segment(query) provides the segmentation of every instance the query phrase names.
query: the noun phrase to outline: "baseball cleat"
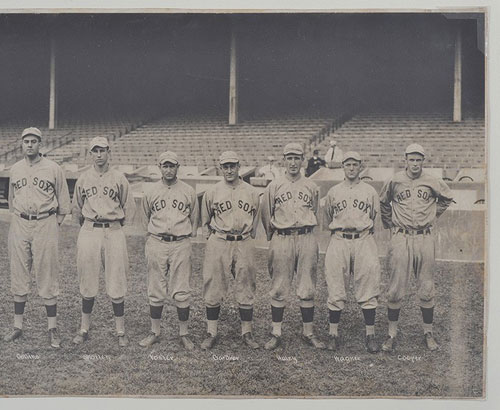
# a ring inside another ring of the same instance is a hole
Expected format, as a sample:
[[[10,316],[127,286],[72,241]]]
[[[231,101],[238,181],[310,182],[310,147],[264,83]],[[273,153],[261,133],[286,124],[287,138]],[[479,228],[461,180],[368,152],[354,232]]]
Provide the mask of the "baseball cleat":
[[[256,349],[260,348],[260,345],[255,341],[251,332],[246,332],[242,337],[245,344],[252,349]]]
[[[376,353],[379,351],[379,347],[375,340],[375,335],[368,335],[367,334],[365,343],[367,351],[370,353]]]
[[[181,345],[183,346],[185,350],[190,351],[194,350],[194,344],[190,339],[188,335],[182,335],[184,336],[180,336]]]
[[[54,348],[60,348],[61,342],[59,334],[56,328],[52,328],[50,329],[49,330],[49,338],[50,346]]]
[[[434,337],[432,332],[428,332],[424,334],[425,339],[425,343],[428,350],[434,351],[438,349],[440,347],[439,346]]]
[[[280,346],[281,344],[281,336],[271,335],[271,339],[264,345],[264,349],[267,350],[273,350]]]
[[[11,342],[21,337],[23,333],[22,329],[18,328],[14,328],[13,331],[4,336],[4,339],[2,339],[6,342]]]
[[[394,349],[395,342],[395,338],[390,336],[389,336],[382,345],[382,346],[381,350],[385,352],[392,352]]]
[[[331,351],[336,351],[339,347],[340,346],[339,337],[335,335],[330,335],[328,344],[327,345],[327,349]]]
[[[75,337],[74,336],[73,342],[75,345],[79,345],[83,343],[89,339],[88,331],[82,330],[80,330]]]
[[[150,332],[146,337],[139,342],[139,345],[143,347],[149,347],[156,343],[158,343],[161,337],[153,332]]]
[[[302,340],[303,338],[304,342],[313,347],[317,349],[324,349],[326,348],[325,344],[318,339],[314,334],[310,334],[312,335],[302,335]]]
[[[207,336],[203,341],[201,345],[201,349],[204,350],[209,350],[213,348],[216,343],[216,336],[210,335],[212,334],[207,334]]]
[[[128,346],[129,342],[129,340],[126,334],[118,334],[118,343],[120,347],[124,347]]]

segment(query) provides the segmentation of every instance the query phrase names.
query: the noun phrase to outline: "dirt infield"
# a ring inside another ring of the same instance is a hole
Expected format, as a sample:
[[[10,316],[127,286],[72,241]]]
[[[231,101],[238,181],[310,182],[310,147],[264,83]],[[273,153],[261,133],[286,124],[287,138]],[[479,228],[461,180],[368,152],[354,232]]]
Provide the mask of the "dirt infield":
[[[120,349],[115,338],[111,304],[102,291],[96,301],[89,341],[81,347],[72,347],[71,340],[79,325],[80,305],[76,275],[76,239],[78,228],[72,225],[63,225],[61,243],[61,293],[58,311],[63,348],[58,352],[49,348],[47,338],[45,311],[38,297],[32,296],[27,304],[24,337],[10,345],[1,341],[0,364],[2,368],[0,379],[0,395],[166,395],[329,396],[410,396],[479,397],[483,395],[483,356],[484,264],[439,263],[436,278],[438,296],[435,317],[435,331],[442,348],[436,352],[429,352],[424,349],[420,314],[413,291],[402,310],[397,349],[394,354],[367,354],[364,347],[364,327],[361,311],[352,300],[348,303],[341,321],[342,346],[339,352],[314,351],[300,340],[301,324],[298,304],[295,299],[285,311],[284,346],[275,352],[251,351],[242,345],[237,306],[231,294],[222,309],[219,332],[220,340],[212,352],[203,352],[198,348],[192,353],[183,352],[177,340],[176,311],[172,303],[165,307],[162,342],[151,349],[142,349],[137,343],[149,330],[149,311],[146,294],[146,276],[144,254],[144,237],[128,236],[131,271],[128,296],[126,300],[126,325],[131,341],[129,348]],[[266,293],[270,282],[267,270],[266,250],[259,250],[256,262],[259,274],[257,288],[258,298],[255,308],[255,338],[261,342],[267,341],[271,321],[269,299]],[[0,221],[0,329],[3,334],[10,329],[13,311],[9,285],[9,274],[7,254],[7,222]],[[201,266],[204,248],[203,244],[195,244],[193,262],[194,273],[192,282],[194,293],[191,320],[191,334],[198,347],[205,334],[205,314],[201,296]],[[325,340],[328,332],[326,301],[326,287],[322,268],[319,275],[315,328],[319,336]],[[386,307],[383,299],[377,315],[377,339],[381,342],[387,330]],[[384,286],[387,279],[385,268],[383,274]]]

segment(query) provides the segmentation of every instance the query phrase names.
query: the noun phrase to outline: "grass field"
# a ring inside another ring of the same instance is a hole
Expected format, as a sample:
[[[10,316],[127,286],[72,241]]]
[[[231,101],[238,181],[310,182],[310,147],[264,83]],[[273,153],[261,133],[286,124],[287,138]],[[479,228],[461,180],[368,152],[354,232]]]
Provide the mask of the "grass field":
[[[76,348],[70,342],[79,326],[80,302],[75,267],[77,227],[64,224],[62,230],[60,253],[62,270],[60,299],[58,307],[59,325],[64,347],[57,352],[48,346],[45,311],[38,296],[33,295],[26,306],[24,337],[10,345],[0,340],[0,395],[195,395],[302,396],[360,396],[483,397],[483,324],[484,264],[438,263],[436,278],[438,296],[435,317],[435,333],[442,347],[436,352],[429,352],[424,348],[420,312],[415,302],[414,292],[409,296],[402,311],[396,352],[392,354],[380,353],[373,355],[366,353],[364,346],[364,328],[361,311],[352,300],[348,303],[341,320],[341,332],[344,343],[339,352],[315,351],[300,340],[301,324],[298,302],[294,299],[285,311],[284,344],[278,351],[251,350],[242,345],[237,306],[230,293],[222,309],[219,330],[220,340],[212,352],[201,352],[199,346],[205,334],[205,314],[201,296],[201,267],[204,244],[194,245],[192,286],[194,290],[191,318],[191,333],[197,346],[194,352],[184,352],[178,343],[175,307],[170,304],[164,309],[163,334],[162,341],[151,349],[142,349],[137,343],[149,330],[149,311],[146,294],[146,273],[144,255],[144,236],[128,236],[131,271],[126,308],[126,325],[131,342],[128,348],[120,349],[113,334],[114,325],[110,301],[102,292],[96,300],[89,342]],[[262,343],[268,339],[271,318],[267,291],[270,281],[267,271],[266,250],[259,250],[257,254],[258,279],[254,329],[256,339]],[[3,334],[11,329],[13,309],[9,285],[9,272],[7,254],[7,238],[8,222],[0,221],[0,330]],[[325,341],[328,333],[325,280],[322,267],[319,274],[315,327],[317,334]],[[387,331],[386,307],[383,298],[377,314],[377,339],[382,342]],[[384,268],[383,286],[388,279]]]

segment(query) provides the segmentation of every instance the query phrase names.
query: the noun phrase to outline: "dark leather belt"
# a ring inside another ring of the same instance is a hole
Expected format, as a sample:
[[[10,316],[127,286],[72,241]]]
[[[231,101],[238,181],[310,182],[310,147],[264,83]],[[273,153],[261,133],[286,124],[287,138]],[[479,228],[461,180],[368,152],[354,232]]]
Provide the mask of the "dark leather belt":
[[[366,231],[358,232],[346,230],[336,229],[338,230],[334,230],[330,233],[333,235],[337,233],[338,232],[344,239],[348,239],[350,240],[355,239],[359,239],[360,237],[366,233]],[[367,233],[367,235],[373,234],[375,232],[374,231],[370,229]],[[353,233],[348,233],[351,232]]]
[[[352,234],[342,233],[342,237],[346,239],[357,239],[361,236],[360,235],[359,233]]]
[[[413,234],[421,235],[426,234],[430,234],[431,232],[429,228],[420,230],[412,231],[401,228],[399,228],[398,233]]]
[[[24,219],[29,220],[41,220],[46,218],[56,213],[56,211],[54,210],[52,210],[48,212],[43,214],[33,215],[27,214],[23,212],[20,213],[19,216]]]
[[[109,228],[111,224],[108,222],[93,222],[93,225],[91,225],[95,228]]]
[[[182,240],[189,237],[188,235],[177,236],[171,235],[155,235],[157,238],[165,242],[173,242]]]
[[[277,233],[280,235],[295,235],[293,234],[300,235],[309,233],[313,231],[313,227],[309,226],[304,227],[296,228],[277,229]]]
[[[225,236],[225,240],[230,241],[240,241],[244,239],[244,236],[242,235],[232,235],[228,234],[226,235]]]

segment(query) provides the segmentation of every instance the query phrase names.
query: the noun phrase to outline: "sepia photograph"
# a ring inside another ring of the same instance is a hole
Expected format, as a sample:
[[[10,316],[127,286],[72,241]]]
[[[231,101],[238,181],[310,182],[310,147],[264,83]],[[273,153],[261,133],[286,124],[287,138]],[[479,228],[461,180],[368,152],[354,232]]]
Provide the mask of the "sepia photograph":
[[[488,303],[488,142],[488,8],[430,10],[271,10],[3,11],[0,20],[0,206],[0,398],[33,397],[304,398],[397,398],[486,399],[486,307]]]

